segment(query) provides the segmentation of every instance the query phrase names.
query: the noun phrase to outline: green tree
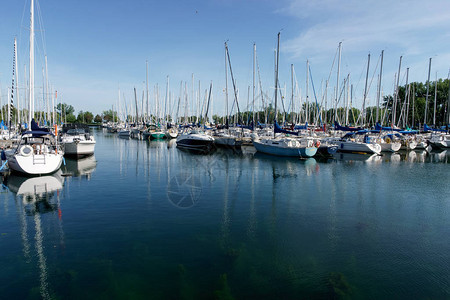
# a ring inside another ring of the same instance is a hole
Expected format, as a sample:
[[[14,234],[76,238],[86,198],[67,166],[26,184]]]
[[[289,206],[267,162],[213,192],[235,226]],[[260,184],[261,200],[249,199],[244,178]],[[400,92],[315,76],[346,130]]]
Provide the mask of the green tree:
[[[70,115],[66,115],[65,119],[66,123],[74,123],[78,120],[77,119],[73,114],[68,114]]]
[[[114,111],[110,109],[111,110],[103,111],[103,114],[104,120],[108,121],[106,122],[112,121],[116,122],[118,121],[117,112]],[[113,119],[114,116],[114,121]]]
[[[85,123],[84,112],[81,110],[78,114],[76,121],[79,123]]]
[[[70,115],[68,114],[73,114],[75,110],[72,105],[69,105],[65,103],[58,103],[56,107],[56,109],[57,113],[61,115],[61,114]]]
[[[94,117],[92,113],[88,111],[87,110],[84,114],[84,118],[86,123],[91,124],[93,120]]]
[[[102,117],[101,116],[97,114],[94,119],[94,122],[97,123],[101,123],[102,121]]]

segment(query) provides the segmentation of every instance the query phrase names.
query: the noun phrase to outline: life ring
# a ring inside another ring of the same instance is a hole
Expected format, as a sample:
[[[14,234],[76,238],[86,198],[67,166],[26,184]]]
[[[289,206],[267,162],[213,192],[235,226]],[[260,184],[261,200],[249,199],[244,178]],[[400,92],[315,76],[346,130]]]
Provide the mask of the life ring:
[[[389,137],[388,136],[385,140],[387,144],[390,144],[391,142],[391,138]]]
[[[22,156],[26,157],[30,156],[33,152],[33,148],[29,145],[25,145],[21,147],[19,151]]]
[[[321,143],[320,142],[318,139],[316,142],[316,148],[319,148]]]

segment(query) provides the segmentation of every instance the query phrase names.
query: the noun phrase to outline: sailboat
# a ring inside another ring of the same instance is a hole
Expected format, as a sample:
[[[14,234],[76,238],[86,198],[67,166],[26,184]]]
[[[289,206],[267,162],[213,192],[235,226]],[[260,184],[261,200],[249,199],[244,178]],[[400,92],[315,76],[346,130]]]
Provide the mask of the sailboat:
[[[5,152],[9,168],[14,171],[30,175],[37,175],[50,174],[58,170],[61,165],[63,157],[63,152],[54,135],[48,129],[39,127],[32,117],[34,113],[34,0],[31,0],[30,15],[30,82],[29,97],[30,101],[29,114],[29,118],[31,125],[31,131],[27,131],[23,132],[16,147]]]
[[[20,141],[15,148],[5,151],[6,156],[9,168],[13,171],[30,175],[41,175],[53,173],[59,169],[62,163],[63,155],[64,153],[53,134],[41,128],[38,128],[33,118],[32,123],[32,130],[22,133]]]
[[[298,139],[290,137],[277,137],[276,134],[279,127],[276,120],[277,108],[278,80],[278,69],[279,49],[280,33],[278,33],[277,60],[276,68],[275,85],[275,109],[274,132],[274,137],[261,139],[254,135],[253,138],[253,144],[257,151],[262,153],[279,156],[311,157],[315,155],[317,151],[317,147],[315,147],[314,141],[312,138],[308,138]]]

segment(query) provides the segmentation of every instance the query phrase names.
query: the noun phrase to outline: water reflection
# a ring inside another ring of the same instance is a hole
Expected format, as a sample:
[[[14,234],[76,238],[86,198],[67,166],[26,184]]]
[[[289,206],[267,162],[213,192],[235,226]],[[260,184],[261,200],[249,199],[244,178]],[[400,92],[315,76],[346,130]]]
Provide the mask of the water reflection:
[[[384,153],[380,155],[373,154],[373,155],[360,154],[344,153],[337,153],[333,155],[333,160],[322,161],[324,160],[320,160],[320,162],[331,162],[334,160],[352,163],[354,162],[377,163],[398,163],[402,162],[415,163],[449,163],[450,159],[450,154],[448,150],[438,151],[414,150],[409,151],[401,151],[393,153]]]
[[[293,157],[282,157],[274,156],[258,152],[253,154],[253,159],[267,163],[269,163],[272,167],[272,171],[273,179],[282,178],[294,178],[303,176],[304,174],[303,172],[299,172],[299,166],[303,166],[305,170],[305,175],[310,176],[319,172],[320,167],[315,158],[300,159]]]
[[[430,159],[431,162],[449,163],[450,161],[450,151],[448,150],[444,150],[442,151],[433,151],[429,153]]]
[[[69,176],[79,177],[84,176],[89,180],[90,180],[92,174],[95,170],[97,165],[97,161],[95,156],[91,156],[84,158],[80,159],[76,159],[66,158],[65,161],[65,165],[61,168],[64,175]]]
[[[59,192],[62,190],[64,182],[61,171],[54,174],[40,177],[28,177],[13,175],[4,178],[4,183],[16,197],[17,213],[18,213],[24,257],[27,262],[31,262],[33,257],[31,253],[32,252],[28,234],[28,217],[33,217],[35,233],[34,238],[35,243],[34,246],[36,252],[38,271],[39,269],[39,291],[42,299],[51,299],[51,294],[49,289],[47,259],[44,252],[44,233],[42,229],[42,222],[41,218],[43,214],[57,212],[60,238],[63,244],[64,237],[62,225]]]
[[[371,154],[373,155],[367,154],[346,153],[335,153],[334,155],[333,153],[333,158],[339,161],[354,162],[366,162],[368,163],[373,162],[377,162],[381,160],[381,156],[376,154]]]

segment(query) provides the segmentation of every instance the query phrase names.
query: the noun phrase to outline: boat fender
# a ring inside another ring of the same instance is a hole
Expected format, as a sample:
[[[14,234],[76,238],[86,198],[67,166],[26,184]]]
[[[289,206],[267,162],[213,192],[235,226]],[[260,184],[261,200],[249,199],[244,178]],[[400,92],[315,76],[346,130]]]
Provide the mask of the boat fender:
[[[20,154],[25,157],[26,157],[30,156],[33,152],[33,148],[32,147],[28,145],[25,145],[20,148]]]
[[[320,142],[318,139],[316,142],[316,148],[319,148],[321,143]]]
[[[312,140],[308,140],[308,147],[313,147],[313,141]]]
[[[387,144],[390,144],[391,142],[391,140],[388,136],[385,140]]]

